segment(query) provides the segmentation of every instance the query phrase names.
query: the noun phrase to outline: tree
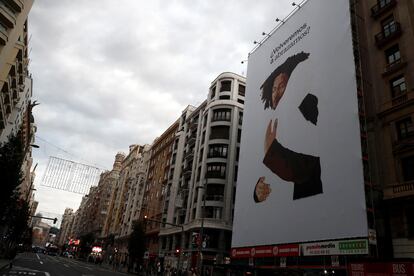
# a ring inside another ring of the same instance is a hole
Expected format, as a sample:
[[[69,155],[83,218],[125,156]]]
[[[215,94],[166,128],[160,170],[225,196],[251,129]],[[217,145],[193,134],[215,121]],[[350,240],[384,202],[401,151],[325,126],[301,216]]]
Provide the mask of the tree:
[[[22,182],[23,179],[22,166],[24,158],[24,149],[22,141],[20,131],[17,135],[11,136],[7,142],[0,145],[0,181],[2,189],[0,196],[0,223],[4,225],[7,218],[9,212],[10,214],[10,207],[15,207],[16,195],[19,192],[15,190]]]
[[[138,262],[139,265],[142,261],[143,256],[146,250],[144,226],[141,222],[135,222],[133,226],[133,230],[128,240],[128,250],[130,258],[130,262]]]
[[[80,236],[80,251],[82,256],[85,257],[91,252],[92,244],[94,243],[95,239],[95,234],[91,232],[90,233]]]
[[[52,226],[49,231],[50,234],[55,234],[56,236],[59,232],[60,231],[59,228]]]

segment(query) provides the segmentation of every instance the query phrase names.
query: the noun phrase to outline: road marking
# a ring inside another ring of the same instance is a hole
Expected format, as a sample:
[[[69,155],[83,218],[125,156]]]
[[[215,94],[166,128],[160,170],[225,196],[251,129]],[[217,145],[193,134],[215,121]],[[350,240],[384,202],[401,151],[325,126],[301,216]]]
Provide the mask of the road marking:
[[[40,264],[43,264],[42,260],[41,262],[40,260]]]
[[[38,254],[36,253],[37,258],[40,260],[40,258]]]
[[[44,272],[46,276],[50,276],[51,275],[47,272]]]
[[[70,266],[66,264],[63,265],[68,268],[70,267]]]

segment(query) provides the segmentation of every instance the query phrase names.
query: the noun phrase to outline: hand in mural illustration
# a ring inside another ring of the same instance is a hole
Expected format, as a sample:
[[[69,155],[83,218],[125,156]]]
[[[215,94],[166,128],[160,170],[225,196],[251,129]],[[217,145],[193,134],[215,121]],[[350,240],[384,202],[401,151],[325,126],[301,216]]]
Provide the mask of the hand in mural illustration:
[[[277,131],[278,119],[275,119],[273,124],[271,119],[270,121],[267,128],[264,141],[264,153],[266,154],[268,151],[274,140],[276,140]]]

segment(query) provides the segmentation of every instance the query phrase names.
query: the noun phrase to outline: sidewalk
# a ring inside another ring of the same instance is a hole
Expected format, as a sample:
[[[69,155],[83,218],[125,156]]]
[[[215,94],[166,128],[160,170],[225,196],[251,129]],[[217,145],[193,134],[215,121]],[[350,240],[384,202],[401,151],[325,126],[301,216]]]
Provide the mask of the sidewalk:
[[[8,268],[11,262],[11,260],[7,259],[0,259],[0,271],[6,268]]]

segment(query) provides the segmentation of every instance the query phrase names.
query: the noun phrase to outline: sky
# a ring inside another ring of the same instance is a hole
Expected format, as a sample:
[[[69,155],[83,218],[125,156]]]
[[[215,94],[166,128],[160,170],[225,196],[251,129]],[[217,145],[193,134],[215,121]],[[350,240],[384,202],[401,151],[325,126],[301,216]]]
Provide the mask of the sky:
[[[199,105],[207,96],[210,84],[220,73],[229,71],[242,75],[246,74],[246,63],[242,64],[254,46],[253,41],[263,39],[262,32],[268,32],[276,26],[275,18],[283,18],[293,10],[292,1],[284,0],[263,0],[259,1],[239,0],[218,1],[180,0],[165,1],[107,0],[92,1],[70,0],[36,0],[29,15],[30,49],[30,62],[29,69],[33,78],[33,99],[41,104],[33,108],[37,130],[35,144],[39,145],[39,149],[33,149],[34,163],[37,163],[35,185],[35,199],[39,201],[38,211],[50,214],[62,214],[66,207],[77,209],[81,199],[81,195],[50,188],[41,185],[50,156],[57,157],[110,170],[117,152],[127,152],[130,144],[149,144],[175,121],[187,105]]]

